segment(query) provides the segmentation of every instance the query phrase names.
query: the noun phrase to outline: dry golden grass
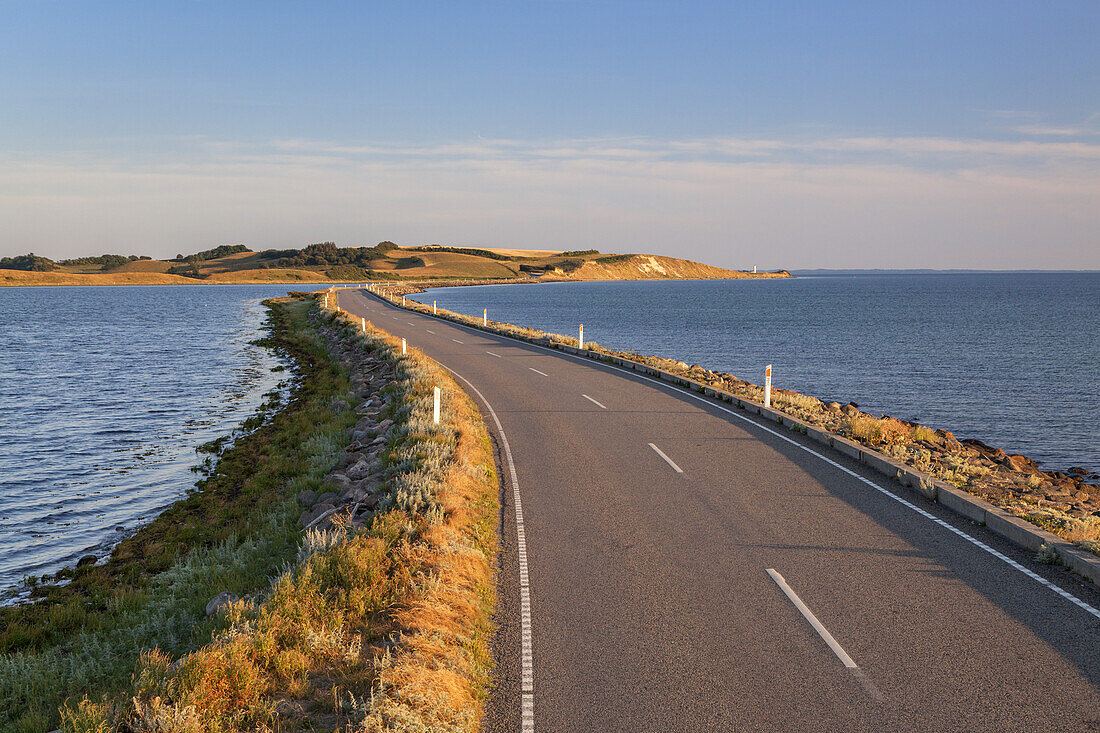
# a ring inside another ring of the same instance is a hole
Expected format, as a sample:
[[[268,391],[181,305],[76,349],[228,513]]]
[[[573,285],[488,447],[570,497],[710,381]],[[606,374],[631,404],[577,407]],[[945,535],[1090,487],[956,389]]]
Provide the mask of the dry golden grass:
[[[282,268],[271,268],[269,269],[244,269],[213,273],[206,279],[193,281],[200,283],[228,283],[241,284],[266,282],[277,283],[285,282],[290,283],[304,282],[309,283],[326,282],[330,280],[322,273],[304,269]]]
[[[62,272],[34,272],[0,269],[0,286],[27,286],[114,285],[183,284],[193,284],[200,281],[175,275],[156,273],[106,273],[78,274]]]
[[[912,429],[894,418],[877,418],[867,415],[857,415],[845,418],[842,422],[842,431],[857,440],[869,445],[892,444],[902,444],[910,441]]]
[[[321,318],[324,327],[394,363],[398,378],[388,389],[397,397],[392,414],[395,424],[385,456],[421,456],[387,479],[392,492],[368,529],[310,530],[297,564],[282,574],[261,601],[241,601],[227,607],[225,629],[208,645],[174,662],[156,649],[143,655],[131,694],[116,700],[86,701],[62,711],[65,731],[117,729],[171,733],[294,730],[478,730],[491,662],[488,647],[493,596],[492,561],[496,546],[497,483],[489,440],[478,411],[445,371],[416,352],[400,358],[398,341],[372,327],[367,335],[358,335],[358,327],[342,316]],[[432,387],[444,389],[444,425],[430,425]]]
[[[561,250],[532,250],[518,249],[496,248],[479,248],[491,252],[507,256],[526,257],[553,257],[561,254]]]
[[[135,260],[119,266],[110,270],[107,274],[136,273],[166,273],[172,264],[168,262],[160,260]]]

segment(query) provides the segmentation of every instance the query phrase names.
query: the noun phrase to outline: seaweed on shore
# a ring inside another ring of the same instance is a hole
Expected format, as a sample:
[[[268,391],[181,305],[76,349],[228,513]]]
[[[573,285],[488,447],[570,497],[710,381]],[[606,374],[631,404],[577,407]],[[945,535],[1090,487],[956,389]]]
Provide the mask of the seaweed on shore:
[[[177,655],[205,644],[220,621],[208,619],[203,609],[210,598],[227,589],[243,597],[268,584],[269,578],[296,555],[300,538],[294,496],[304,488],[317,485],[337,456],[346,430],[357,419],[351,408],[332,409],[350,389],[347,373],[303,327],[309,304],[301,301],[270,311],[266,344],[286,354],[299,374],[286,404],[258,420],[248,420],[230,448],[221,450],[194,491],[117,545],[107,562],[71,569],[68,584],[38,584],[25,604],[0,608],[0,730],[45,731],[57,727],[59,706],[73,694],[101,695],[126,685],[143,650],[157,648]]]

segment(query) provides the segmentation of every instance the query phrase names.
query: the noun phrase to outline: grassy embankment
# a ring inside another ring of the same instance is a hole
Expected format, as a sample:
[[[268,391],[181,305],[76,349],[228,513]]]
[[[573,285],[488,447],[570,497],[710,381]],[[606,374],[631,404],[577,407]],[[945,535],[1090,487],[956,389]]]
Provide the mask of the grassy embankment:
[[[885,416],[878,417],[859,411],[854,404],[842,405],[783,389],[772,389],[772,407],[805,421],[860,443],[959,488],[1059,536],[1088,551],[1100,555],[1100,487],[1095,483],[1100,476],[1081,470],[1070,472],[1040,470],[1035,462],[1022,455],[1011,455],[975,440],[958,440],[949,432]],[[614,351],[586,341],[586,349],[662,369],[762,404],[764,388],[728,374],[666,358]],[[526,340],[576,345],[578,339],[510,324],[490,321],[490,328]],[[439,309],[439,315],[480,329],[481,319]],[[407,285],[388,285],[383,290],[400,303],[400,295],[417,290]],[[405,307],[430,313],[432,308],[409,300]]]
[[[0,721],[6,729],[45,730],[54,724],[61,703],[66,731],[221,731],[353,726],[370,730],[394,723],[476,729],[489,663],[487,645],[497,488],[489,443],[476,410],[450,378],[420,356],[397,357],[392,340],[375,331],[358,336],[345,322],[321,315],[310,301],[272,303],[275,338],[295,353],[304,374],[289,405],[226,451],[201,491],[179,503],[118,548],[109,564],[80,573],[71,585],[43,592],[49,601],[7,612],[7,652],[0,661]],[[357,415],[347,403],[364,397],[364,383],[330,355],[350,351],[371,352],[374,359],[392,363],[393,380],[383,390],[391,427],[383,436],[376,498],[381,498],[369,523],[352,523],[334,514],[328,528],[299,535],[296,496],[328,489],[327,475],[339,463]],[[207,621],[202,610],[207,600],[226,589],[244,597]],[[428,425],[432,384],[444,387],[446,409],[442,426]]]
[[[294,488],[318,484],[342,446],[344,432],[356,417],[350,409],[333,411],[332,404],[351,389],[346,374],[302,328],[302,316],[288,308],[271,312],[269,345],[286,353],[297,365],[299,378],[285,406],[270,401],[242,427],[242,432],[194,491],[116,547],[108,562],[60,574],[72,578],[67,585],[44,585],[35,589],[32,604],[0,609],[0,730],[44,731],[57,726],[59,705],[76,692],[100,693],[119,689],[128,681],[140,652],[155,647],[176,655],[201,645],[222,622],[207,620],[203,611],[208,599],[227,589],[243,596],[260,586],[298,551]]]

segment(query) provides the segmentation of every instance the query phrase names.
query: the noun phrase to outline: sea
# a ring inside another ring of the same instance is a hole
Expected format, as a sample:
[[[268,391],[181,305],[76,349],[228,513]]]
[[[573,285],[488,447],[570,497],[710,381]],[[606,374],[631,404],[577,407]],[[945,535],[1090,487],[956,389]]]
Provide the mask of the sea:
[[[486,308],[491,319],[576,337],[582,323],[586,339],[610,348],[677,359],[763,385],[765,366],[773,365],[773,385],[839,403],[855,402],[865,412],[910,420],[1031,457],[1049,471],[1078,467],[1100,472],[1100,273],[898,273],[806,274],[789,279],[548,283],[442,288],[411,296],[420,302],[480,318]]]
[[[101,559],[121,539],[193,489],[198,476],[193,469],[205,458],[195,450],[206,442],[232,433],[263,402],[266,394],[286,388],[290,374],[272,351],[251,343],[263,335],[264,298],[287,294],[288,285],[190,285],[186,286],[51,287],[0,288],[0,602],[17,600],[27,577],[53,573],[89,554]]]
[[[771,280],[550,283],[432,289],[414,298],[477,317],[487,308],[490,318],[574,336],[583,323],[586,338],[609,347],[684,360],[761,384],[766,364],[773,365],[774,385],[842,403],[854,400],[864,411],[912,420],[1032,457],[1052,471],[1077,466],[1100,471],[1100,273],[811,274],[791,279]],[[18,600],[27,577],[53,573],[87,555],[106,556],[117,542],[194,488],[201,444],[233,432],[273,392],[286,389],[289,375],[276,355],[252,342],[262,335],[264,298],[286,294],[287,285],[194,285],[178,286],[0,288],[0,602]]]

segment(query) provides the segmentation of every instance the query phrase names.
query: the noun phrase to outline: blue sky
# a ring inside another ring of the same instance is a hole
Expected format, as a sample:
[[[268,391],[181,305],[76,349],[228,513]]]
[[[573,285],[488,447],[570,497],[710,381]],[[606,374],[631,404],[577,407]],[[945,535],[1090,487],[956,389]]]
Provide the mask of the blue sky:
[[[34,251],[57,256],[115,251],[168,255],[238,241],[258,250],[335,238],[340,244],[441,242],[473,245],[661,252],[732,266],[801,267],[1100,267],[1100,5],[1085,1],[1029,3],[707,3],[517,2],[503,3],[0,3],[0,254]]]

